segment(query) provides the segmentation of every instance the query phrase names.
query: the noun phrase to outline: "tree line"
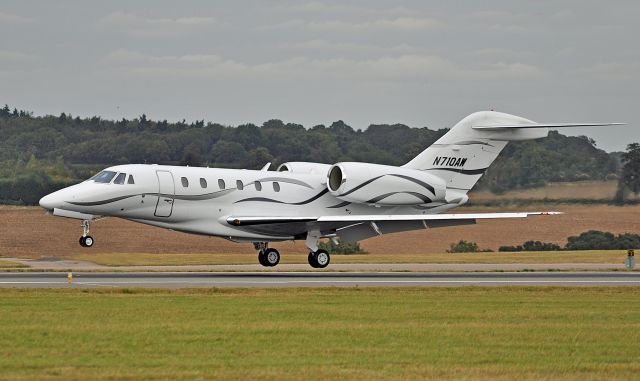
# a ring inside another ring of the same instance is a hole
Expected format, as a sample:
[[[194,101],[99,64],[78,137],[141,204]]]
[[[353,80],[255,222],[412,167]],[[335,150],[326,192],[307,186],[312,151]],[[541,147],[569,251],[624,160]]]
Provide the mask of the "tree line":
[[[628,233],[614,235],[613,233],[594,230],[590,230],[575,236],[571,236],[567,238],[567,242],[563,247],[557,244],[532,240],[525,242],[521,245],[511,246],[510,245],[500,246],[498,252],[528,252],[576,250],[619,250],[640,249],[640,234]],[[458,242],[450,244],[450,249],[446,252],[453,253],[493,252],[487,249],[480,249],[478,243],[462,240]]]
[[[330,164],[341,161],[359,161],[392,165],[403,165],[446,133],[447,129],[414,128],[401,124],[373,124],[363,130],[353,128],[342,121],[308,127],[275,119],[267,121],[260,126],[249,123],[236,126],[228,126],[203,120],[192,122],[151,121],[145,114],[133,119],[106,120],[96,116],[86,118],[74,117],[69,114],[34,116],[32,112],[4,106],[0,111],[0,201],[33,204],[43,193],[87,178],[102,167],[127,163],[141,163],[259,169],[268,161],[275,165],[288,161],[310,161]],[[540,186],[550,182],[616,178],[620,170],[620,155],[610,154],[596,147],[594,141],[586,137],[568,137],[552,130],[547,139],[510,143],[479,183],[479,187],[499,192],[511,189]]]

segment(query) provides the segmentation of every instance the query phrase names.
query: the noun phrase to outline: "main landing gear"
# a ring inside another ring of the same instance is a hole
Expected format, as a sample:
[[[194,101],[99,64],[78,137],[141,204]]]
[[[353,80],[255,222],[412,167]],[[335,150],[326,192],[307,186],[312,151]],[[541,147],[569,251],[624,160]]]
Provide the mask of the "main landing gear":
[[[320,249],[314,252],[312,250],[308,255],[308,261],[312,268],[325,268],[329,265],[330,261],[330,257],[329,253],[325,250]]]
[[[280,259],[280,254],[276,249],[272,248],[268,248],[267,243],[265,242],[258,242],[254,243],[254,247],[259,250],[258,255],[258,259],[260,264],[266,267],[274,267],[279,263]]]
[[[90,227],[90,221],[88,220],[83,220],[81,226],[83,229],[83,235],[81,236],[79,240],[79,244],[83,247],[92,247],[95,241],[94,241],[93,237],[89,235]]]
[[[307,233],[305,244],[310,250],[308,257],[308,261],[311,267],[316,268],[325,268],[329,265],[330,261],[330,257],[329,253],[325,250],[318,248],[318,242],[322,235],[319,230],[312,230]]]
[[[267,247],[266,243],[254,243],[254,245],[258,251],[258,260],[261,265],[267,267],[274,267],[280,262],[280,255],[277,249]],[[326,268],[330,262],[330,254],[325,250],[318,250],[309,252],[308,257],[308,261],[311,267],[316,268]]]

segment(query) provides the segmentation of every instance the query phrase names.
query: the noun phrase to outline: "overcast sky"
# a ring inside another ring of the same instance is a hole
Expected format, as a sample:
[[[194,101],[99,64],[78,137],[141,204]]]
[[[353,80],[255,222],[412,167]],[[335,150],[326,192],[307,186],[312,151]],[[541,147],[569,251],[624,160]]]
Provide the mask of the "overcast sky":
[[[34,111],[37,115],[67,113],[113,119],[136,117],[144,113],[152,119],[213,121],[233,125],[248,122],[260,124],[272,117],[309,126],[341,119],[355,128],[364,128],[373,123],[403,123],[414,127],[447,128],[473,111],[491,109],[516,114],[540,122],[629,122],[629,126],[564,130],[565,134],[589,134],[604,150],[623,150],[628,142],[640,140],[640,1],[563,0],[549,1],[393,1],[280,1],[2,1],[0,18],[0,103]]]

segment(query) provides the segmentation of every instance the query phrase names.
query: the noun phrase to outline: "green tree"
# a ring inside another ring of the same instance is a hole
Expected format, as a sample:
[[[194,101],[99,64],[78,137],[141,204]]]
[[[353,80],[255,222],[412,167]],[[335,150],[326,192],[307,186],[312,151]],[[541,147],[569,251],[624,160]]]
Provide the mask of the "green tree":
[[[263,167],[266,163],[273,162],[274,158],[269,152],[267,148],[263,147],[259,147],[252,150],[248,152],[249,160],[249,169],[259,169]]]
[[[640,143],[632,143],[627,146],[626,152],[621,155],[623,165],[620,178],[619,179],[619,192],[627,189],[637,195],[640,194]]]
[[[38,159],[36,158],[34,154],[31,154],[29,160],[26,165],[26,169],[30,171],[36,171],[40,169],[40,163]]]
[[[450,249],[446,252],[453,253],[472,253],[479,252],[480,250],[478,244],[474,242],[469,242],[464,240],[460,240],[458,243],[454,243],[450,244]]]

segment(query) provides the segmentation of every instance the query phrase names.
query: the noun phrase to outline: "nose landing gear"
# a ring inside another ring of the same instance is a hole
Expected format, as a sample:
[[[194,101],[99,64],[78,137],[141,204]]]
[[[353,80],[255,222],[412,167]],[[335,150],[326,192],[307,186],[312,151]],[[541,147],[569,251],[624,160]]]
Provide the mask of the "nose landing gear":
[[[88,220],[83,220],[81,224],[81,226],[83,229],[83,234],[80,238],[79,240],[79,244],[83,247],[92,247],[94,243],[94,241],[93,237],[89,235],[90,227],[90,221]]]

